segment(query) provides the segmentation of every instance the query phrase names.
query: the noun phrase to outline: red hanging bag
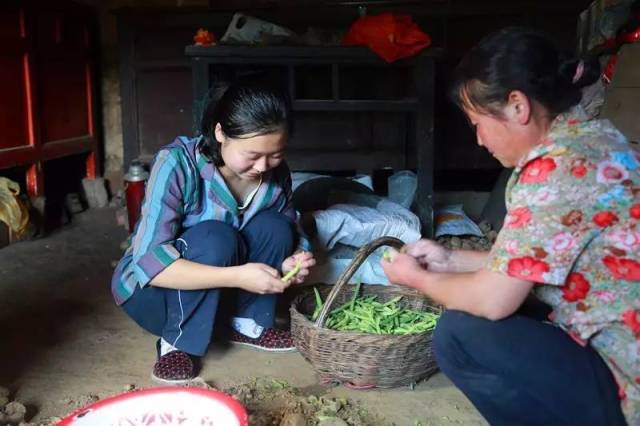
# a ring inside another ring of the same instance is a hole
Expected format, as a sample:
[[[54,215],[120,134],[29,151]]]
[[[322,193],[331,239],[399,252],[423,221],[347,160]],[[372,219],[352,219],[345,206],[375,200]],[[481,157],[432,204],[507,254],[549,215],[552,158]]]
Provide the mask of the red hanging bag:
[[[407,15],[395,15],[391,13],[384,13],[376,16],[364,16],[354,22],[343,40],[343,45],[365,45],[388,62],[393,62],[399,59],[413,56],[431,44],[431,37],[425,33],[413,22],[411,17]]]

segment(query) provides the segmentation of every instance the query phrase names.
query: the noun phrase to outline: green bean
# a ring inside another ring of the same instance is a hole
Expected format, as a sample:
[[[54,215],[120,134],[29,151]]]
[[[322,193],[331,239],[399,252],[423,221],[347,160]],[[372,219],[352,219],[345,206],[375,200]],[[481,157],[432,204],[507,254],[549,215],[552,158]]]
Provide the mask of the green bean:
[[[376,300],[376,296],[359,296],[360,288],[359,283],[354,290],[353,297],[347,302],[331,311],[327,317],[326,328],[344,331],[352,331],[376,334],[391,334],[400,335],[426,332],[434,329],[439,315],[429,312],[416,311],[403,308],[401,304],[402,296],[395,297],[383,303]],[[323,301],[318,291],[314,288],[316,303],[316,308],[312,316],[312,320],[316,319],[323,306]]]
[[[316,307],[313,314],[311,320],[315,321],[319,315],[323,307],[323,303],[320,295],[319,292],[315,286],[314,289],[316,303]]]
[[[386,249],[383,253],[383,257],[386,261],[390,262],[392,261],[392,257],[390,252],[387,250]]]
[[[289,271],[286,275],[285,275],[280,279],[284,282],[286,282],[293,278],[301,269],[301,263],[297,262],[293,269]]]

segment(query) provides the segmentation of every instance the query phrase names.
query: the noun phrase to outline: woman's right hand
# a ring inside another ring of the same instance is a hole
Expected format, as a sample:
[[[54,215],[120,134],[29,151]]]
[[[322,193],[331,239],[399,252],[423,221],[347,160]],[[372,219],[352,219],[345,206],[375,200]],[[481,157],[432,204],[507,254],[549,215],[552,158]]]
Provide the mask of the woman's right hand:
[[[421,239],[421,240],[405,245],[401,251],[415,258],[423,268],[436,272],[448,272],[452,269],[451,260],[451,250],[446,248],[432,240],[426,239]]]
[[[236,278],[237,287],[253,293],[263,294],[278,293],[282,293],[290,284],[286,282],[283,282],[280,278],[279,272],[274,268],[262,263],[248,263],[237,267],[238,271]]]

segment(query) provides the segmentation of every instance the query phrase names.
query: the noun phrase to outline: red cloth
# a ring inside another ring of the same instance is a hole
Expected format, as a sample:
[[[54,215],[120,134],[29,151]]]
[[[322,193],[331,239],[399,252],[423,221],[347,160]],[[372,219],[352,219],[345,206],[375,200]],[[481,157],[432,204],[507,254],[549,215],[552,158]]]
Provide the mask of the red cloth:
[[[414,55],[431,44],[431,37],[425,33],[413,22],[411,17],[407,15],[395,15],[391,13],[385,13],[375,16],[364,16],[354,22],[343,40],[343,45],[366,45],[386,61],[391,62]]]

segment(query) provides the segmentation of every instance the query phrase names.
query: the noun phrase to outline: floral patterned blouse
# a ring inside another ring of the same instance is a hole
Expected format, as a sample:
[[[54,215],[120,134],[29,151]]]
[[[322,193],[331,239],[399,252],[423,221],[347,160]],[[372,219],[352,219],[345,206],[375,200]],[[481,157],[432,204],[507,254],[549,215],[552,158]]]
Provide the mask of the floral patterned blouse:
[[[560,116],[555,120],[545,141],[530,152],[514,170],[506,190],[507,217],[488,260],[488,269],[539,284],[534,287],[535,294],[554,309],[550,319],[583,345],[590,344],[597,350],[612,371],[618,383],[623,413],[630,425],[640,425],[640,152],[636,152],[621,133],[606,120],[583,121],[581,110],[577,109],[568,114]]]

